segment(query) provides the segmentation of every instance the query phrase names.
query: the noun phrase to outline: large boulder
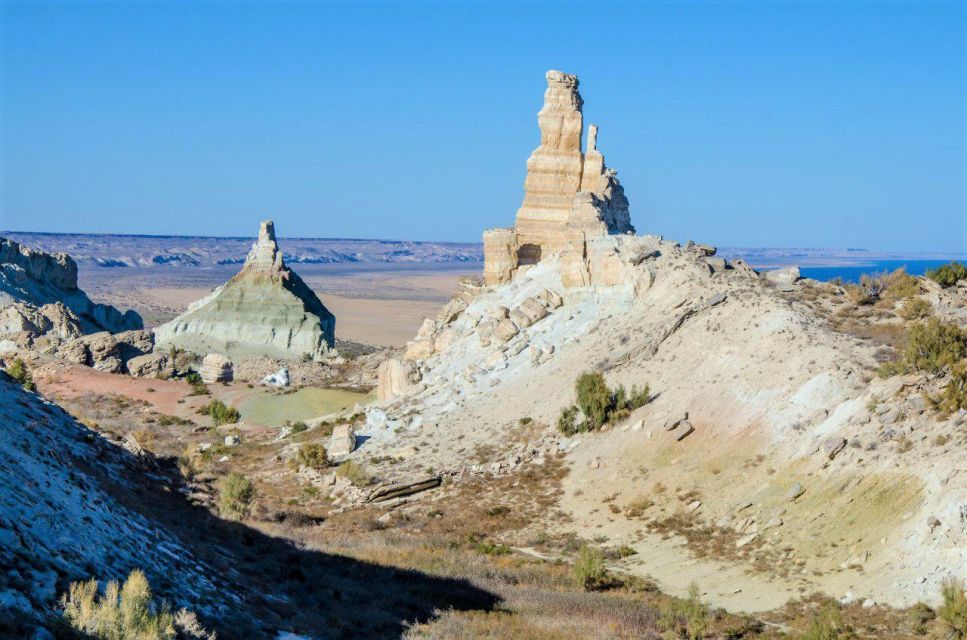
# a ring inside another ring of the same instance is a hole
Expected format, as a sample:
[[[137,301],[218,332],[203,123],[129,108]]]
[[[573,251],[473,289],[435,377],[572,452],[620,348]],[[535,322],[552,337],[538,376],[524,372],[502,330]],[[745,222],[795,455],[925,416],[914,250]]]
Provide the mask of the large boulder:
[[[208,383],[227,382],[233,380],[233,362],[221,354],[213,353],[207,355],[203,360],[199,373],[203,382]]]
[[[355,449],[356,443],[354,427],[349,423],[337,425],[334,429],[330,437],[328,445],[326,449],[329,456],[334,457],[340,457],[349,455]]]

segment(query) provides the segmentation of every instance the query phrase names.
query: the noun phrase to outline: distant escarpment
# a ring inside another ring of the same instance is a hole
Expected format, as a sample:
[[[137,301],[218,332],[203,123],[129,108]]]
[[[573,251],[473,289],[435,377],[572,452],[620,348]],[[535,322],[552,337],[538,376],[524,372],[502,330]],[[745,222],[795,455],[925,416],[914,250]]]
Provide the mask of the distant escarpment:
[[[192,304],[184,314],[157,328],[155,333],[157,344],[172,345],[198,354],[221,353],[237,359],[264,356],[276,358],[326,360],[336,356],[332,348],[335,342],[335,318],[299,276],[286,266],[276,240],[273,222],[267,221],[262,223],[257,242],[253,245],[241,270],[225,284],[206,297]]]
[[[209,267],[224,265],[243,264],[251,243],[250,238],[228,237],[71,234],[21,232],[0,232],[5,236],[47,251],[68,253],[84,269],[121,268],[166,269]],[[287,264],[438,264],[479,262],[483,260],[482,246],[478,243],[440,242],[366,239],[312,238],[283,238],[285,249],[284,259]]]

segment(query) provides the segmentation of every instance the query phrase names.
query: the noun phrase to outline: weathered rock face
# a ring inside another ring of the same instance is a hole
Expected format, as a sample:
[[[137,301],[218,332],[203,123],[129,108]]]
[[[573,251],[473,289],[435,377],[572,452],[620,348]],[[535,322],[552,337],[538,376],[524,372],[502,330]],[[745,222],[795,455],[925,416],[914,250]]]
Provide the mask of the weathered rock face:
[[[122,313],[112,306],[93,303],[84,292],[77,287],[77,264],[66,254],[53,255],[31,249],[5,238],[0,238],[0,311],[0,334],[26,331],[36,338],[53,330],[58,339],[69,339],[84,333],[103,331],[117,332],[144,328],[140,316],[132,310]]]
[[[284,359],[301,359],[307,357],[321,361],[333,358],[335,318],[296,273],[286,266],[276,240],[273,222],[262,222],[259,236],[239,273],[208,296],[192,304],[184,314],[155,330],[158,344],[172,345],[198,354],[221,353],[237,360],[260,356]]]
[[[546,75],[548,85],[538,120],[541,132],[541,144],[528,158],[523,205],[518,210],[514,229],[491,229],[484,233],[485,282],[494,285],[509,281],[517,268],[537,263],[552,253],[562,253],[583,258],[585,240],[603,235],[633,233],[627,199],[614,171],[606,167],[603,156],[597,148],[597,126],[589,125],[587,153],[582,151],[583,116],[577,76],[551,70]],[[579,269],[564,283],[569,286],[588,284]]]

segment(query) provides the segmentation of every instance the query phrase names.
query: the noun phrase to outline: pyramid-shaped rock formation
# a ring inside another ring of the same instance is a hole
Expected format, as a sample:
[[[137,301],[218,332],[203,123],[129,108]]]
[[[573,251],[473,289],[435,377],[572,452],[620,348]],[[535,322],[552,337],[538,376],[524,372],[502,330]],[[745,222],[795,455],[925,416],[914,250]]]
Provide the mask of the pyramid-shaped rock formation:
[[[613,169],[607,168],[602,154],[597,148],[597,125],[589,125],[587,151],[582,150],[583,120],[583,103],[576,76],[552,70],[546,73],[547,84],[543,107],[538,114],[541,142],[528,159],[524,200],[517,213],[515,227],[488,230],[484,235],[485,281],[491,285],[508,282],[518,267],[533,264],[553,253],[569,253],[571,262],[584,261],[586,240],[604,235],[634,233],[630,218],[628,201]]]
[[[199,354],[220,353],[236,359],[264,356],[285,359],[298,359],[309,357],[315,360],[326,360],[333,356],[335,317],[295,272],[286,266],[276,240],[273,221],[265,221],[261,225],[258,239],[249,253],[242,269],[225,284],[206,297],[192,304],[184,314],[155,330],[158,345],[170,345]]]

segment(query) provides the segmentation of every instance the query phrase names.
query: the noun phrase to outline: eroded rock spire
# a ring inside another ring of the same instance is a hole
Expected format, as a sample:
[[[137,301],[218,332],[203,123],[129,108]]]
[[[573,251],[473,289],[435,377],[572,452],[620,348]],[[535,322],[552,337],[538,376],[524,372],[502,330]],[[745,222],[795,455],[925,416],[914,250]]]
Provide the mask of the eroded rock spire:
[[[606,166],[603,156],[597,147],[598,126],[591,124],[588,133],[588,151],[583,153],[581,142],[583,131],[583,100],[578,90],[579,82],[576,76],[551,69],[546,74],[547,85],[543,106],[538,114],[541,142],[528,158],[524,197],[513,228],[488,230],[484,235],[485,279],[488,284],[507,282],[518,267],[533,264],[552,253],[569,252],[583,256],[583,247],[588,238],[610,234],[635,233],[630,218],[628,201],[614,171]]]

